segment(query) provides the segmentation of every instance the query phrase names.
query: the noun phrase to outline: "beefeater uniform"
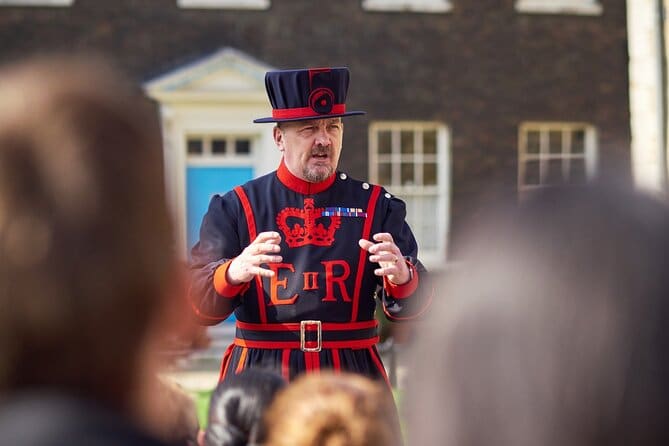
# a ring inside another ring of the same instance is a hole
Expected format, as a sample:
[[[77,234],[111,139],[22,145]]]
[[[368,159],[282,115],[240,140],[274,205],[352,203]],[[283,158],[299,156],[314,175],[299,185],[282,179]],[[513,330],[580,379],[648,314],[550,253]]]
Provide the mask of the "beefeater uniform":
[[[190,262],[191,284],[189,299],[200,322],[207,325],[218,324],[234,311],[236,318],[236,338],[224,355],[221,367],[221,379],[250,367],[274,369],[289,380],[301,373],[329,369],[359,373],[375,379],[388,379],[375,345],[378,341],[375,297],[381,298],[385,315],[392,321],[410,319],[424,312],[430,299],[429,293],[419,292],[424,268],[417,258],[417,243],[405,219],[405,203],[378,186],[356,180],[339,171],[320,183],[307,182],[293,175],[282,161],[277,170],[212,198],[200,229],[200,240],[193,248]],[[234,286],[226,281],[226,273],[231,261],[263,231],[274,231],[281,234],[280,253],[283,262],[262,265],[276,273],[271,277],[256,277],[249,282]],[[371,239],[372,234],[388,231],[405,258],[412,277],[407,284],[397,285],[373,273],[379,264],[368,261],[368,252],[358,246],[358,239]],[[337,116],[360,113],[339,110]],[[272,117],[260,119],[255,122],[271,122]],[[276,107],[282,112],[291,107]],[[345,71],[347,87],[349,70]]]

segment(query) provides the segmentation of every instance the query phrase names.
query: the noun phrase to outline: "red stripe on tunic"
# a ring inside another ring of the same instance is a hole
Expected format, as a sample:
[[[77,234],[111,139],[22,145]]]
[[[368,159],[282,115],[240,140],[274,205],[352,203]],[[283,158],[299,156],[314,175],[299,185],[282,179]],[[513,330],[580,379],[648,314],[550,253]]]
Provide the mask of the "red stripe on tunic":
[[[360,289],[366,262],[368,252],[362,248],[359,248],[360,252],[354,292],[351,322],[356,321],[358,314],[358,308],[360,293]],[[367,206],[367,215],[363,229],[361,239],[369,240],[370,234],[375,212],[375,208],[381,189],[379,186],[374,186]]]
[[[219,381],[220,381],[224,380],[225,376],[226,376],[228,367],[232,357],[232,353],[234,348],[234,344],[231,344],[226,350],[223,356],[220,375],[219,377]]]
[[[238,328],[257,331],[299,331],[301,323],[280,323],[258,324],[237,320],[236,324]],[[375,327],[379,324],[376,320],[370,320],[368,321],[360,321],[347,323],[329,322],[323,322],[321,326],[322,331],[343,331],[372,328]]]
[[[339,373],[341,369],[340,358],[339,353],[339,349],[333,349],[331,350],[333,365],[333,369],[335,373]]]
[[[241,186],[234,187],[234,189],[240,200],[246,217],[248,228],[250,241],[253,242],[257,236],[257,232],[254,215],[249,199]],[[266,323],[267,320],[262,281],[259,275],[255,277],[258,297],[257,296],[260,319],[262,323]]]
[[[371,358],[372,356],[373,361],[382,375],[386,383],[392,391],[392,387],[389,380],[384,367],[376,353],[375,349],[371,347],[369,347],[369,351]]]
[[[234,340],[234,344],[241,347],[267,349],[300,349],[300,341],[258,341],[235,338]],[[322,348],[335,348],[364,349],[377,344],[379,340],[378,335],[372,338],[357,340],[327,341],[322,341]]]

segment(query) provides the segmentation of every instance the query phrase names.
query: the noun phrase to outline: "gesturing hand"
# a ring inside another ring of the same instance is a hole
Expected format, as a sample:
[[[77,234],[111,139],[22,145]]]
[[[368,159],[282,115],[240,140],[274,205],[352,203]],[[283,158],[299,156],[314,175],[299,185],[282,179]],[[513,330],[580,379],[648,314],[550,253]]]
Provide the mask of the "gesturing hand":
[[[270,277],[274,275],[274,271],[260,267],[261,264],[274,263],[278,263],[282,261],[282,257],[272,253],[279,253],[280,249],[281,235],[276,232],[260,232],[255,239],[233,260],[227,270],[227,279],[230,284],[235,285],[242,283],[251,281],[257,275],[264,277]]]
[[[391,233],[378,233],[373,235],[373,239],[379,243],[374,243],[368,240],[362,239],[359,240],[359,246],[370,253],[369,261],[379,263],[380,268],[374,271],[377,276],[386,276],[393,284],[400,285],[406,283],[410,280],[410,272],[401,252],[398,247],[394,242]]]

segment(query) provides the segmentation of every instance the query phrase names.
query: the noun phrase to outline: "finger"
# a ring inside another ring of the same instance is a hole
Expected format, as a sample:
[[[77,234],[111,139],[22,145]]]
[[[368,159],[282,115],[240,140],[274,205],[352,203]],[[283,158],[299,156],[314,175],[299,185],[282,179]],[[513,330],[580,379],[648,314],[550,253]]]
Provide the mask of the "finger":
[[[358,243],[361,248],[367,251],[369,251],[372,246],[374,246],[374,243],[368,240],[362,239],[360,239]]]
[[[394,253],[399,253],[399,249],[394,243],[390,242],[382,242],[380,243],[374,244],[374,246],[369,249],[369,253],[380,254],[391,253],[396,254]]]
[[[281,241],[281,237],[279,233],[274,231],[266,231],[258,234],[253,243],[263,243],[265,242],[278,243]]]
[[[373,262],[377,262],[379,263],[383,262],[391,264],[396,264],[399,260],[399,256],[391,252],[386,252],[370,256],[369,260]]]
[[[254,258],[254,263],[258,264],[269,263],[278,263],[283,261],[282,256],[260,255],[259,255]]]
[[[379,268],[374,270],[375,275],[380,276],[386,276],[393,275],[398,273],[398,269],[393,265],[392,266],[384,267]]]
[[[280,252],[280,246],[276,244],[268,243],[256,243],[258,244],[253,244],[248,247],[248,253],[252,256],[264,254],[270,252]]]
[[[251,267],[250,272],[256,275],[264,277],[270,277],[274,276],[274,271],[265,268],[257,267]]]
[[[386,232],[382,232],[384,233],[377,233],[373,235],[373,239],[378,242],[393,242],[393,238],[391,234]]]

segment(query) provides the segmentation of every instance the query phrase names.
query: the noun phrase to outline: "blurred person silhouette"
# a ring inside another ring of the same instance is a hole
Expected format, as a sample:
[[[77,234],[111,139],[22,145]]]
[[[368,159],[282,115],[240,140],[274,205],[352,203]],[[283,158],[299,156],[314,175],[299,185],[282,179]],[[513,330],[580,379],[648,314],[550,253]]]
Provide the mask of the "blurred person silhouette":
[[[281,376],[271,371],[258,368],[243,371],[218,384],[211,397],[208,419],[208,425],[200,442],[201,446],[243,446],[249,444],[263,444],[265,439],[265,430],[263,422],[263,415],[272,401],[277,392],[285,386],[286,382]]]
[[[444,299],[438,302],[414,344],[414,359],[406,393],[409,440],[412,445],[503,446],[537,446],[652,445],[669,444],[669,362],[666,349],[669,344],[669,209],[665,202],[622,185],[595,185],[543,191],[518,209],[498,210],[485,217],[486,223],[470,232],[462,266],[445,278]]]
[[[163,329],[175,323],[173,290],[178,288],[170,224],[164,196],[160,131],[156,111],[124,77],[102,58],[52,55],[21,62],[0,68],[0,266],[0,445],[162,445],[143,431],[139,411],[143,385],[154,378],[159,359],[154,348],[163,339]]]
[[[357,374],[324,371],[318,374],[301,375],[278,394],[268,410],[265,419],[267,431],[266,446],[398,446],[402,444],[402,436],[394,402],[391,395],[381,383]]]

